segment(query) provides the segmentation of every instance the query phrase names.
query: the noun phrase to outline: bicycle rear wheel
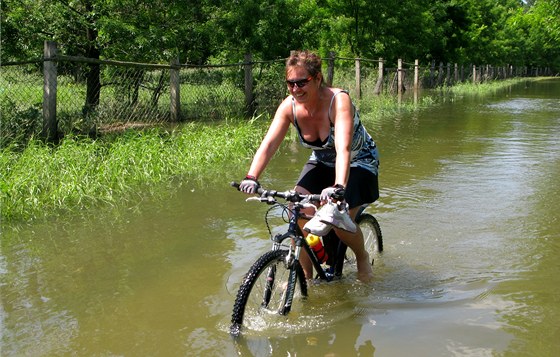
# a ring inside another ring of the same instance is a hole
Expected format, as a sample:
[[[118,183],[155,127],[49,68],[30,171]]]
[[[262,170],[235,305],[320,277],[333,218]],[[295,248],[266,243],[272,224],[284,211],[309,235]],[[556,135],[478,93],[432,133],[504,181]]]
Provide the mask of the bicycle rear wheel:
[[[307,285],[304,272],[297,260],[288,265],[287,260],[288,251],[284,250],[268,251],[257,260],[249,270],[238,291],[234,305],[231,322],[230,333],[238,336],[244,319],[253,318],[259,318],[268,314],[287,315],[290,311],[297,286],[302,297],[307,296]]]
[[[365,248],[370,257],[371,263],[373,266],[374,256],[383,251],[383,243],[381,229],[377,219],[372,215],[368,213],[361,213],[356,220],[356,221],[363,233]],[[347,249],[346,254],[345,264],[356,264],[356,259],[352,249]]]

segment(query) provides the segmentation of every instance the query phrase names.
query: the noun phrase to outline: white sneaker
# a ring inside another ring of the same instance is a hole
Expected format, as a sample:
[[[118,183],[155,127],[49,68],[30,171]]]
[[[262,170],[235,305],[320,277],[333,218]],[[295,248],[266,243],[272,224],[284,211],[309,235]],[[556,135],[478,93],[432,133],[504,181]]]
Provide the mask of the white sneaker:
[[[318,217],[319,221],[325,223],[352,233],[354,233],[357,231],[357,227],[350,217],[348,213],[348,204],[340,202],[335,203],[331,201],[329,201],[319,209],[314,218]]]
[[[332,225],[325,223],[320,220],[318,215],[316,214],[313,218],[306,223],[303,228],[306,231],[312,234],[314,234],[318,236],[326,236],[330,231],[333,227]]]

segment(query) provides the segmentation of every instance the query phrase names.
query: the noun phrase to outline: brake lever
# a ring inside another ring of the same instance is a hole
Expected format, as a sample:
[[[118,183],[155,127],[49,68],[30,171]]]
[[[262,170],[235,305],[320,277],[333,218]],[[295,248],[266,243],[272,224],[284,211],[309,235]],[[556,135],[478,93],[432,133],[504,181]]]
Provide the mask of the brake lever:
[[[264,202],[270,205],[277,203],[277,202],[274,198],[270,196],[264,197],[257,197],[253,196],[246,199],[247,203],[249,201],[255,201]]]
[[[313,208],[316,213],[317,210],[317,206],[313,204],[309,203],[301,203],[301,206],[304,208]]]

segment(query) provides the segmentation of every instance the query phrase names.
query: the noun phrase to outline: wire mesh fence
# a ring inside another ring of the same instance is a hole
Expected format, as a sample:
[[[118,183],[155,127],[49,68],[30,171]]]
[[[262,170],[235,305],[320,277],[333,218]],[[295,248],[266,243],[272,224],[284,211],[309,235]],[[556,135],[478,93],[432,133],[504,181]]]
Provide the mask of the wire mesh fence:
[[[57,59],[55,70],[56,83],[49,93],[55,96],[56,137],[62,137],[71,133],[93,135],[130,128],[163,125],[176,122],[172,117],[172,105],[170,77],[173,69],[171,65],[152,68],[139,64],[120,64],[98,63],[98,80],[92,79],[91,63],[81,63]],[[245,89],[243,64],[201,67],[181,66],[179,70],[179,85],[180,121],[213,121],[272,112],[286,94],[283,78],[283,61],[252,63],[253,95],[249,114]],[[2,108],[1,137],[0,146],[4,147],[13,143],[24,143],[34,136],[40,136],[44,129],[45,93],[48,89],[44,79],[52,69],[48,69],[43,59],[26,63],[5,64],[0,67],[0,104]]]
[[[179,121],[210,121],[272,114],[287,93],[284,60],[262,61],[247,61],[234,64],[207,66],[144,64],[55,56],[50,58],[46,57],[41,59],[0,65],[0,103],[2,110],[0,147],[16,144],[24,144],[32,137],[44,134],[51,129],[50,138],[60,138],[68,134],[92,135],[130,128],[165,125]],[[324,60],[325,76],[335,86],[349,89],[353,97],[399,93],[399,88],[406,90],[450,85],[457,82],[477,80],[476,67],[432,63],[425,66],[403,62],[396,68],[384,65],[383,60],[341,58],[333,56]],[[479,69],[480,79],[491,79],[521,74],[511,68],[495,68],[487,66]]]

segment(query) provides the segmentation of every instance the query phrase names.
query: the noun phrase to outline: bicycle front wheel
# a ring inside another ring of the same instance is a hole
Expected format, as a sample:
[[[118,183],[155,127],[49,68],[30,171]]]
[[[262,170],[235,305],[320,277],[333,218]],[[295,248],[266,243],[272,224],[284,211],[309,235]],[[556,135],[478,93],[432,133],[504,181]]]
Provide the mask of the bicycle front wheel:
[[[266,253],[255,262],[245,277],[238,291],[234,305],[231,322],[230,333],[234,335],[239,335],[243,320],[253,318],[258,319],[270,314],[286,315],[290,312],[294,296],[298,288],[302,297],[307,296],[307,284],[303,270],[298,261],[287,262],[288,250],[274,250]]]

